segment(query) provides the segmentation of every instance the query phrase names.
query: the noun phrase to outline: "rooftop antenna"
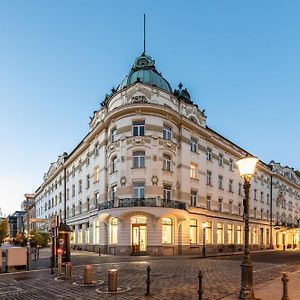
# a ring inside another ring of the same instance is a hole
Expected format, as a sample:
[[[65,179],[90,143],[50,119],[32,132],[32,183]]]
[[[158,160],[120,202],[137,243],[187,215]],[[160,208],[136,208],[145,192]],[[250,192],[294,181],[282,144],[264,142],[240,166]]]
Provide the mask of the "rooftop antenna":
[[[146,25],[146,17],[144,13],[144,49],[143,54],[145,54],[146,40],[146,27],[145,29]]]

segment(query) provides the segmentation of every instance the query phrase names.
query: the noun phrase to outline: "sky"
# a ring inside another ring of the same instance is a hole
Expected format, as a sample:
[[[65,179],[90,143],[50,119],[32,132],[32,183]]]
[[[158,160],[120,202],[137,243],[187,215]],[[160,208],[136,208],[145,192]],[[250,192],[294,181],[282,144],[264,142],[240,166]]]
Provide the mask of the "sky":
[[[273,160],[300,170],[300,148],[299,123],[300,101],[300,33],[300,1],[263,0],[242,1],[238,0],[153,1],[48,0],[42,1],[0,0],[0,204],[3,214],[8,215],[19,209],[25,193],[34,192],[42,182],[43,175],[60,154],[71,151],[88,132],[89,117],[100,107],[100,103],[113,87],[117,86],[129,71],[135,59],[143,50],[143,14],[146,13],[146,53],[155,59],[157,68],[175,89],[180,81],[189,91],[194,102],[206,113],[208,126],[267,163]]]

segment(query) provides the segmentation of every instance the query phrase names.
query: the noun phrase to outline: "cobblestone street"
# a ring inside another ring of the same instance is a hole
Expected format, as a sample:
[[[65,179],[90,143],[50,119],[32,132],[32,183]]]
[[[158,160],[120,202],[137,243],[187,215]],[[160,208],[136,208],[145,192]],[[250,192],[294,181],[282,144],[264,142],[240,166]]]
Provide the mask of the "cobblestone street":
[[[104,255],[100,256],[93,253],[83,252],[74,252],[72,258],[73,266],[73,277],[70,281],[55,280],[55,275],[50,275],[50,269],[43,269],[26,272],[22,272],[11,274],[1,274],[0,279],[0,299],[117,299],[198,299],[198,271],[202,270],[204,277],[204,299],[221,299],[227,295],[238,292],[240,283],[240,265],[241,257],[211,258],[201,259],[194,257],[125,257]],[[277,264],[266,262],[254,262],[254,285],[280,276],[282,271],[292,271],[300,267],[294,264]],[[118,268],[118,286],[130,288],[129,291],[113,295],[97,292],[98,287],[103,290],[107,287],[107,271],[111,268]],[[84,287],[72,284],[82,280],[84,264],[94,264],[94,281],[105,281],[101,284],[96,286]],[[151,268],[151,296],[146,297],[146,269],[149,264]],[[32,264],[41,267],[49,267],[49,258],[45,257]],[[276,256],[276,253],[269,253],[264,256]]]

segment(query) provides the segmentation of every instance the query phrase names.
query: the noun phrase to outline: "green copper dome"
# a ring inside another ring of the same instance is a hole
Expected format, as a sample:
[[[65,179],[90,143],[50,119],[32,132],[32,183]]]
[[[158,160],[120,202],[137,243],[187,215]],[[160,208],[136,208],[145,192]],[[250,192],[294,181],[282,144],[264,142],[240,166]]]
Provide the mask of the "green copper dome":
[[[149,56],[142,53],[142,55],[136,59],[129,73],[123,80],[118,87],[116,91],[119,91],[134,83],[139,82],[160,88],[171,93],[172,93],[172,89],[170,85],[167,80],[163,78],[161,74],[156,71],[154,60]]]

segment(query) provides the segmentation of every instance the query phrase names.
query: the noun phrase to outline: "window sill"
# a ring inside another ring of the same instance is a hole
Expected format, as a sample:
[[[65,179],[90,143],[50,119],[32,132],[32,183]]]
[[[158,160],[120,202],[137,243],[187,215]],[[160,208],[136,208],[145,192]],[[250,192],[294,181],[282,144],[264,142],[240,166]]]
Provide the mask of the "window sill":
[[[146,169],[146,167],[131,167],[131,169]]]
[[[199,179],[197,178],[190,177],[190,179],[197,181],[199,181]]]

